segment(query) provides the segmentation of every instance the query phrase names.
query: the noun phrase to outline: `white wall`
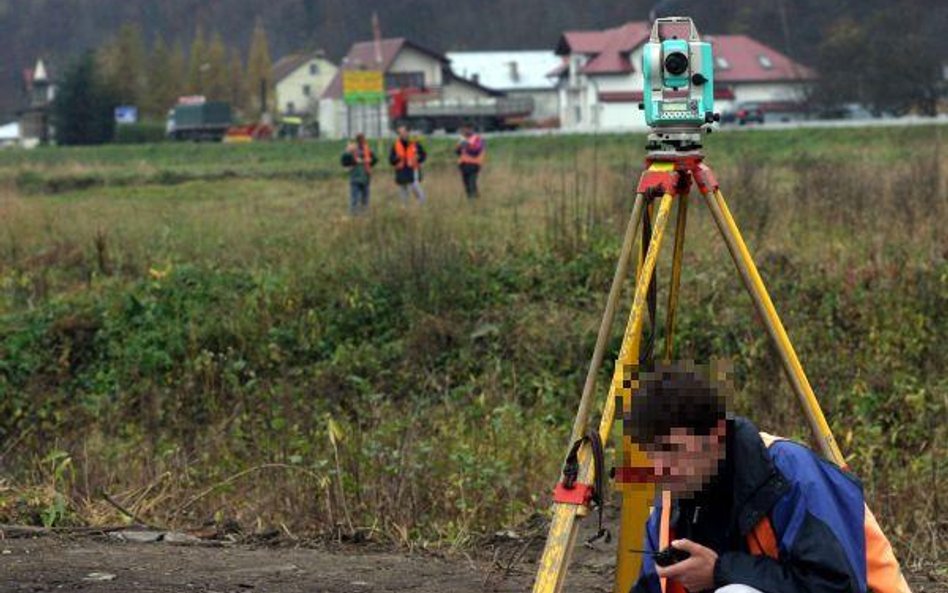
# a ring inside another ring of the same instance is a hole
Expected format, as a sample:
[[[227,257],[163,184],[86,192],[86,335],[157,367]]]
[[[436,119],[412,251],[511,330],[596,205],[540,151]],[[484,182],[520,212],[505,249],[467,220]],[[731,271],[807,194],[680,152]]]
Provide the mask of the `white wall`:
[[[641,68],[641,48],[632,52],[630,58],[634,71],[628,74],[583,75],[579,71],[589,59],[582,55],[570,56],[569,64],[570,68],[569,75],[562,77],[558,90],[559,113],[562,128],[577,130],[592,130],[619,127],[623,128],[644,126],[644,116],[638,108],[638,103],[599,103],[599,92],[628,92],[641,91],[643,87]],[[570,81],[574,81],[577,88],[570,88]]]
[[[314,58],[302,64],[302,65],[276,84],[276,90],[278,110],[285,114],[291,112],[290,105],[292,103],[294,113],[311,113],[319,104],[318,100],[337,72],[337,67],[327,60],[320,58]],[[310,74],[310,64],[316,65],[317,74]],[[304,92],[304,88],[307,84],[311,88],[308,97]]]
[[[645,128],[646,124],[643,111],[638,108],[638,102],[623,102],[619,103],[600,103],[601,114],[600,125],[601,129]]]
[[[432,86],[437,87],[443,85],[442,74],[442,65],[440,61],[424,53],[417,51],[410,47],[403,47],[396,57],[387,72],[391,73],[406,72],[424,72],[425,84],[430,87]]]
[[[336,139],[347,138],[360,132],[371,138],[377,137],[381,128],[382,138],[391,136],[388,114],[388,107],[384,104],[377,106],[353,105],[348,107],[342,99],[321,99],[319,103],[319,114],[320,134],[321,138]]]
[[[763,83],[739,83],[731,85],[734,91],[736,102],[759,101],[802,101],[805,97],[805,84],[790,82],[765,82]]]
[[[513,91],[508,91],[507,95],[511,98],[528,97],[533,99],[534,107],[533,111],[530,117],[535,120],[540,120],[559,117],[559,91],[556,89],[542,90],[535,90]]]

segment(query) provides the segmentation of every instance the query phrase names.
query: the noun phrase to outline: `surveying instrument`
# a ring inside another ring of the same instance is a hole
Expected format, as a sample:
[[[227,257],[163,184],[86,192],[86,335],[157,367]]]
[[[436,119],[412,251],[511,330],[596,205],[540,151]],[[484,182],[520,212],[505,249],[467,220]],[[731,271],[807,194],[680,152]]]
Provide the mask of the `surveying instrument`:
[[[601,444],[607,442],[615,419],[628,417],[635,403],[639,368],[650,363],[653,347],[650,339],[643,349],[641,343],[644,317],[648,313],[654,330],[656,323],[655,269],[673,205],[677,204],[672,266],[665,320],[664,358],[671,360],[681,272],[689,193],[694,183],[708,208],[770,338],[824,456],[845,468],[845,463],[796,354],[711,168],[703,161],[702,136],[720,116],[714,113],[714,62],[711,44],[702,42],[690,17],[668,17],[655,20],[649,40],[643,47],[642,66],[644,88],[642,108],[650,131],[647,138],[646,170],[641,175],[572,432],[562,480],[555,487],[550,528],[534,585],[533,593],[559,593],[564,588],[569,560],[577,537],[579,520],[598,505],[601,519],[604,476]],[[642,560],[635,549],[642,548],[646,523],[655,494],[655,481],[649,460],[628,435],[622,435],[620,466],[615,468],[614,485],[622,496],[614,593],[628,593],[638,577]],[[598,429],[587,429],[595,395],[595,384],[629,267],[639,227],[643,233],[635,280],[633,299],[608,394],[603,404]],[[663,492],[663,505],[670,505],[670,494]],[[659,548],[666,549],[670,542],[662,541]]]

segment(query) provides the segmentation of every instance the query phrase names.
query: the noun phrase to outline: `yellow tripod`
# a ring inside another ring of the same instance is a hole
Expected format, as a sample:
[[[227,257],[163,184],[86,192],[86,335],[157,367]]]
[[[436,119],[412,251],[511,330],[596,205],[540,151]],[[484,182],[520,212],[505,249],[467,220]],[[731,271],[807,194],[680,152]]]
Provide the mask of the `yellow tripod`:
[[[845,462],[750,253],[728,208],[712,170],[706,164],[698,143],[690,138],[689,150],[651,151],[646,157],[646,171],[642,174],[597,338],[572,432],[571,445],[584,436],[594,400],[596,376],[601,365],[622,288],[627,276],[638,229],[643,226],[643,255],[639,263],[632,305],[607,398],[604,402],[598,427],[600,442],[607,442],[618,410],[625,414],[630,413],[636,388],[642,330],[657,261],[674,202],[678,205],[665,333],[665,356],[670,359],[679,289],[688,201],[691,185],[696,185],[711,214],[773,343],[794,391],[825,457],[844,467]],[[557,593],[563,590],[570,558],[578,532],[578,519],[588,514],[595,469],[590,447],[582,444],[578,451],[578,469],[575,483],[559,484],[554,495],[551,525],[533,589],[534,593]],[[628,593],[639,573],[641,558],[629,550],[642,547],[645,524],[654,493],[647,458],[625,435],[622,440],[622,463],[616,470],[616,485],[622,496],[616,577],[614,593]]]

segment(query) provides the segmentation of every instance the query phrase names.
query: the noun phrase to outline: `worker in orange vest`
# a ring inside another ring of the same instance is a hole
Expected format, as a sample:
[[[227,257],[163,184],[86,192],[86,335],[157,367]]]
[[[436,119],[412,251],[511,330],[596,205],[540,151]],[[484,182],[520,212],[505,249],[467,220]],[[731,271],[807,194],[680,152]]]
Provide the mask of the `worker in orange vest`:
[[[461,137],[456,147],[456,153],[458,157],[458,164],[467,198],[472,199],[479,197],[477,182],[479,173],[483,165],[486,154],[485,142],[482,137],[475,132],[471,124],[465,123],[461,129]]]
[[[369,204],[371,176],[373,167],[377,164],[378,159],[373,153],[364,135],[365,134],[358,133],[354,142],[350,142],[341,158],[341,164],[349,170],[350,184],[350,214],[354,216],[366,211]]]
[[[397,127],[398,136],[392,146],[389,157],[390,162],[395,170],[395,181],[399,189],[403,201],[407,202],[409,197],[409,191],[415,195],[419,203],[423,204],[426,198],[421,185],[421,166],[425,161],[427,156],[423,147],[418,141],[411,139],[408,128],[404,125]]]
[[[695,593],[711,591],[722,593],[911,593],[889,543],[864,501],[862,488],[854,476],[799,444],[762,433],[747,419],[731,415],[717,386],[691,367],[661,364],[654,372],[641,375],[630,414],[624,419],[627,431],[648,457],[653,475],[663,491],[656,499],[646,530],[642,569],[632,593]],[[670,547],[678,557],[667,559],[653,554]]]

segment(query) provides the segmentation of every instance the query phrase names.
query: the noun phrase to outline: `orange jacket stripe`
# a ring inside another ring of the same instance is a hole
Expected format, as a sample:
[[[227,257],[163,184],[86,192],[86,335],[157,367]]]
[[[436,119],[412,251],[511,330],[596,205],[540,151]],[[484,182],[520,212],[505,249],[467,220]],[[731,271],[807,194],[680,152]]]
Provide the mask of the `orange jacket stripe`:
[[[394,146],[398,162],[396,166],[399,170],[406,167],[417,170],[421,167],[418,158],[417,144],[414,142],[409,142],[407,150],[400,140],[396,140]]]

